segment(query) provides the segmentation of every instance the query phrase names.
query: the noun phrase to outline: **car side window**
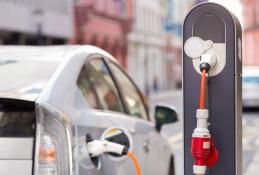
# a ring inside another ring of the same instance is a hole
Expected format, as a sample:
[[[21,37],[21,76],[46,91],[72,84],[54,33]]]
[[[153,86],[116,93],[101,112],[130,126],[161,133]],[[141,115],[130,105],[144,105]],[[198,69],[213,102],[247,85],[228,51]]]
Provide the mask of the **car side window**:
[[[84,96],[88,102],[92,107],[96,109],[113,111],[120,112],[124,112],[124,109],[117,89],[109,71],[107,67],[102,58],[96,58],[87,62],[83,67],[80,73],[77,83]]]
[[[131,115],[138,118],[142,118],[146,120],[148,119],[148,117],[145,105],[138,90],[135,85],[129,78],[118,66],[111,62],[108,62],[108,64],[113,73],[114,76],[118,84],[119,88],[122,92],[122,96],[125,102],[130,114]]]

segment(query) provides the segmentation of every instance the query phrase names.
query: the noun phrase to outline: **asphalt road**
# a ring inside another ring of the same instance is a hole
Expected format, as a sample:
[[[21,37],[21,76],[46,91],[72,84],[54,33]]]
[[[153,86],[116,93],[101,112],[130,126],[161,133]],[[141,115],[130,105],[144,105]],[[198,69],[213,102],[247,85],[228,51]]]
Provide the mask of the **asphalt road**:
[[[243,113],[243,173],[246,175],[251,175],[258,174],[259,160],[258,162],[259,146],[259,110],[255,111],[255,110],[246,112]],[[254,170],[254,167],[256,167],[256,170]]]
[[[170,104],[176,107],[178,111],[179,115],[179,122],[167,126],[162,129],[162,134],[168,138],[170,145],[171,143],[172,150],[175,156],[176,170],[176,175],[183,175],[183,123],[182,102],[182,98],[181,91],[174,91],[168,92],[162,94],[154,95],[150,97],[150,101],[151,105],[155,105],[157,103],[165,103]],[[248,175],[254,175],[253,167],[259,167],[259,158],[257,158],[259,155],[259,110],[254,110],[250,111],[245,111],[243,114],[243,174]],[[257,174],[259,169],[256,168]]]

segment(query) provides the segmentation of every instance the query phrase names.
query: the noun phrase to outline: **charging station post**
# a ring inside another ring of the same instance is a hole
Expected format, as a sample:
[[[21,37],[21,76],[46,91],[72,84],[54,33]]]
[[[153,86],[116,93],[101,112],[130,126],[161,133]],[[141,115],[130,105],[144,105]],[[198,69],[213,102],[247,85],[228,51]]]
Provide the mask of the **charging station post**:
[[[223,7],[217,4],[211,3],[202,3],[192,9],[187,16],[184,23],[183,32],[183,45],[189,39],[193,37],[200,38],[205,44],[212,42],[217,59],[217,65],[208,73],[206,99],[205,107],[209,112],[209,130],[219,154],[219,158],[216,165],[212,168],[206,170],[206,175],[242,175],[242,84],[242,33],[240,24],[238,20],[233,14]],[[183,50],[183,78],[184,112],[184,175],[193,175],[193,170],[194,160],[191,153],[193,132],[196,127],[197,122],[196,115],[196,110],[199,106],[200,84],[201,73],[199,67],[201,59],[190,59],[190,55],[186,54],[185,50],[196,52],[197,45],[191,46]]]

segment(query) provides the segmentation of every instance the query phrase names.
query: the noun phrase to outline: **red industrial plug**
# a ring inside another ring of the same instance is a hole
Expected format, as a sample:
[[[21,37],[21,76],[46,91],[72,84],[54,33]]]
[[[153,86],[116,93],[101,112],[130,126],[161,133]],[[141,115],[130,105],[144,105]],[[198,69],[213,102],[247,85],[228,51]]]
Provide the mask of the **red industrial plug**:
[[[197,126],[192,135],[192,154],[195,161],[193,168],[193,170],[194,174],[199,175],[204,175],[206,172],[206,167],[211,167],[215,165],[218,159],[218,152],[214,145],[213,141],[212,140],[211,135],[208,129],[208,122],[209,114],[208,110],[204,109],[205,105],[206,85],[206,74],[209,69],[210,69],[210,65],[206,63],[205,64],[201,64],[201,70],[202,74],[201,83],[200,104],[200,109],[197,110],[196,114],[197,122]]]

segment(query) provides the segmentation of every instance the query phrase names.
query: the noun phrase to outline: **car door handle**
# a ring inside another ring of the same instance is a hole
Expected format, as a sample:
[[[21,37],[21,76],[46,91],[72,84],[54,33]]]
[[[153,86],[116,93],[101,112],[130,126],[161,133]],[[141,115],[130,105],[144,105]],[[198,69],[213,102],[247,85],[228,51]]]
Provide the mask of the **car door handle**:
[[[149,140],[146,140],[143,144],[143,148],[146,153],[148,153],[150,150],[150,145]]]

